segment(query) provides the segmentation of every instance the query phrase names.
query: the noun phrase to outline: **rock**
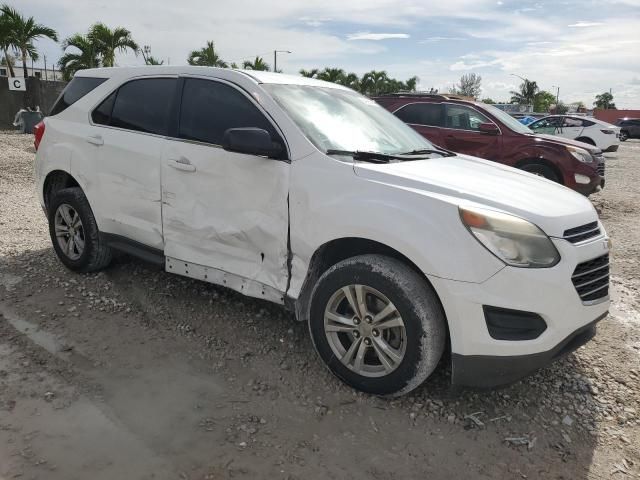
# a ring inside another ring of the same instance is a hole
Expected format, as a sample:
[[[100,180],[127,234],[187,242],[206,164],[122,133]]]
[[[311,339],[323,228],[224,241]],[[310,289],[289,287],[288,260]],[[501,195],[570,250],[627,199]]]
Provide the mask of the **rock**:
[[[562,422],[564,425],[571,426],[574,422],[574,420],[568,415],[567,415],[563,418]]]

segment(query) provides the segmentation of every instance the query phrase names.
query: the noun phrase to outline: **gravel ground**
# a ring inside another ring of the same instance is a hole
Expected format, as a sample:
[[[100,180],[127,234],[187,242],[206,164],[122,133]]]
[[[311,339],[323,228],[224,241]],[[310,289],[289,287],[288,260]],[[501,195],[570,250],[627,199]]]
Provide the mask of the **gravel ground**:
[[[421,389],[393,402],[357,393],[334,379],[315,356],[306,328],[279,307],[223,289],[165,273],[123,255],[105,272],[80,276],[64,269],[51,250],[46,223],[34,193],[32,137],[0,132],[0,478],[92,479],[361,478],[528,478],[563,479],[640,478],[640,141],[629,141],[607,159],[607,188],[592,198],[613,240],[613,303],[610,316],[600,324],[597,338],[573,354],[511,387],[493,391],[453,390],[448,387],[449,373],[444,363]]]

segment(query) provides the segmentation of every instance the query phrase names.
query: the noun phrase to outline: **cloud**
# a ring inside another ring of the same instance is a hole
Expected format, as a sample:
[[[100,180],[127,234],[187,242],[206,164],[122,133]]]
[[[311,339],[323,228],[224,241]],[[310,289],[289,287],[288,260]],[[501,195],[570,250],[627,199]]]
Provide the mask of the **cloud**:
[[[381,33],[361,32],[357,32],[359,33],[348,34],[346,38],[350,41],[359,40],[369,40],[376,41],[390,39],[405,39],[410,37],[410,35],[405,33]]]
[[[422,44],[437,42],[446,41],[460,41],[465,39],[461,37],[453,37],[439,36],[435,36],[433,37],[429,37],[417,43]]]
[[[640,85],[640,78],[636,77],[633,77],[629,83],[632,85]]]
[[[567,25],[570,28],[584,28],[598,26],[604,25],[604,23],[600,22],[591,22],[581,21],[576,23]]]

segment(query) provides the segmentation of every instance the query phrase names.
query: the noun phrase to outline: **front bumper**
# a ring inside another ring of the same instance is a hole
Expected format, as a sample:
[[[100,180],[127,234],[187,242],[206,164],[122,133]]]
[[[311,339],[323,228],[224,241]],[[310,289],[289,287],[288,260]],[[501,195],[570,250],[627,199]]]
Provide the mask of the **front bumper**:
[[[469,362],[478,364],[478,368],[495,370],[493,374],[485,373],[484,378],[470,384],[496,385],[511,381],[537,368],[557,355],[559,351],[587,326],[606,315],[610,304],[608,296],[593,301],[583,302],[575,288],[571,278],[578,264],[600,257],[608,253],[608,238],[603,234],[580,244],[574,244],[562,239],[551,239],[561,255],[561,261],[552,268],[536,269],[505,267],[483,283],[462,282],[429,276],[430,281],[440,298],[448,320],[454,369],[453,383],[459,384],[470,381],[469,376],[461,372],[469,371]],[[547,328],[536,338],[524,340],[504,340],[493,338],[490,334],[485,315],[485,306],[535,313],[545,322]],[[508,374],[501,365],[514,360],[515,375]],[[516,363],[524,364],[525,368],[515,366]]]
[[[607,311],[592,322],[574,332],[553,348],[547,351],[534,354],[515,356],[464,355],[452,354],[452,384],[461,386],[481,388],[490,388],[512,383],[534,372],[555,360],[571,353],[591,340],[596,335],[596,324],[607,316]]]

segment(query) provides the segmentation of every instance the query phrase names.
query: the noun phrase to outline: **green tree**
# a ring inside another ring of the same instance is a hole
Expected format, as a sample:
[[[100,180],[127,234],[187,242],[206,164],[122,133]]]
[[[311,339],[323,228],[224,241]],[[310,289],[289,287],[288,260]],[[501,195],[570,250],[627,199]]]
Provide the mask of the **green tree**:
[[[555,114],[562,115],[567,113],[569,109],[569,107],[563,103],[562,102],[558,102],[555,107],[554,112]]]
[[[521,104],[527,105],[532,105],[534,102],[535,96],[538,92],[539,88],[536,82],[525,79],[521,85],[519,91],[511,91],[512,97],[511,102]]]
[[[481,102],[487,104],[492,105],[496,103],[493,99],[489,98],[485,98],[481,100]]]
[[[360,79],[358,75],[354,73],[347,73],[349,74],[344,74],[338,83],[354,90],[359,91],[360,89]]]
[[[191,65],[206,66],[228,68],[228,64],[219,56],[215,49],[215,45],[213,41],[208,41],[206,47],[199,50],[192,51],[189,55],[187,62]]]
[[[243,68],[246,69],[260,71],[270,71],[270,66],[266,63],[262,57],[256,56],[253,62],[249,61],[243,61]]]
[[[319,72],[319,69],[315,69],[309,70],[301,69],[299,72],[300,75],[304,77],[311,78],[316,78]]]
[[[157,59],[151,55],[151,50],[150,46],[146,45],[142,48],[141,53],[145,62],[145,65],[163,65],[164,61],[163,60],[161,61]]]
[[[317,74],[316,78],[326,81],[336,83],[341,83],[345,77],[345,70],[338,68],[326,68]]]
[[[472,73],[461,75],[459,83],[456,87],[456,92],[461,95],[473,98],[479,97],[481,90],[481,82],[482,78],[479,74]]]
[[[547,91],[538,91],[534,96],[533,106],[534,112],[549,112],[551,105],[556,104],[556,96],[551,93]]]
[[[115,64],[115,57],[116,51],[124,52],[128,49],[133,51],[137,56],[139,49],[138,44],[132,39],[130,31],[122,27],[117,27],[112,30],[104,24],[100,23],[96,23],[91,27],[87,36],[95,46],[102,60],[103,67],[113,67]]]
[[[3,60],[8,67],[10,76],[14,78],[15,74],[13,67],[14,65],[13,57],[7,52],[12,45],[10,38],[11,29],[11,25],[9,19],[5,13],[0,12],[0,49],[4,55]]]
[[[615,103],[613,103],[613,95],[608,92],[601,93],[603,94],[596,95],[596,99],[594,103],[593,103],[596,108],[605,109],[616,109]]]
[[[361,86],[361,93],[369,95],[378,95],[384,93],[389,93],[389,78],[386,71],[377,71],[373,70],[362,75]]]
[[[69,81],[78,70],[100,67],[101,63],[98,53],[98,48],[88,36],[80,34],[75,34],[65,39],[62,45],[64,53],[59,61],[59,67],[65,80]]]
[[[38,39],[44,37],[57,41],[58,39],[56,31],[42,24],[37,24],[33,17],[24,17],[15,9],[5,3],[0,9],[0,13],[4,19],[2,24],[8,24],[3,27],[8,32],[5,45],[10,45],[18,51],[22,59],[24,78],[28,77],[27,58],[34,60],[38,60],[38,53],[34,43]]]
[[[406,90],[411,92],[415,92],[417,88],[417,85],[419,81],[419,79],[417,76],[413,76],[408,79],[405,83]]]

